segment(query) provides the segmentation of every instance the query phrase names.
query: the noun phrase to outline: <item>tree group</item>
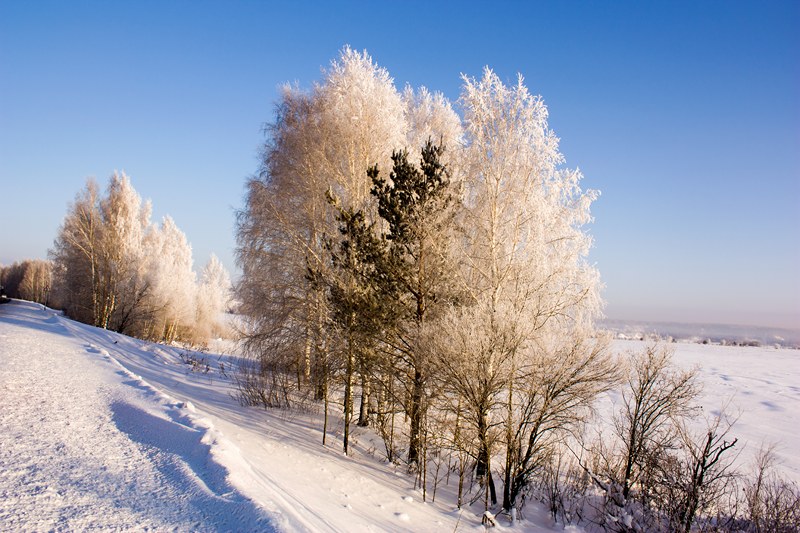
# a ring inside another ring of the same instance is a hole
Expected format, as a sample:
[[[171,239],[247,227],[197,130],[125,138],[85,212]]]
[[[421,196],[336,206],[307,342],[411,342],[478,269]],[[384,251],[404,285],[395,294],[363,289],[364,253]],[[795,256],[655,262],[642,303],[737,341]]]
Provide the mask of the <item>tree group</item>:
[[[595,334],[593,323],[600,310],[599,275],[585,259],[592,241],[584,229],[595,193],[581,190],[579,171],[566,169],[542,99],[531,95],[520,79],[508,87],[488,68],[480,79],[465,77],[458,113],[442,95],[425,89],[397,91],[390,76],[367,55],[346,48],[311,91],[286,86],[263,152],[261,171],[248,182],[246,204],[238,219],[238,260],[243,272],[237,293],[249,322],[245,342],[255,362],[240,379],[243,400],[280,406],[311,397],[324,403],[326,423],[330,401],[339,404],[344,414],[343,448],[347,453],[351,423],[373,426],[384,437],[387,459],[407,462],[427,490],[428,460],[446,448],[473,466],[489,504],[497,498],[493,472],[502,471],[504,509],[514,508],[537,467],[547,460],[554,446],[588,415],[593,398],[608,388],[617,376],[605,342]]]
[[[53,278],[52,265],[49,261],[41,260],[24,260],[5,267],[0,266],[0,285],[8,297],[28,300],[47,305],[50,301]]]
[[[53,292],[58,305],[72,318],[90,324],[141,338],[167,342],[182,341],[203,343],[218,325],[218,315],[228,307],[230,282],[227,272],[214,255],[203,270],[199,280],[193,270],[192,250],[184,234],[168,216],[157,226],[150,221],[151,208],[149,202],[143,202],[126,175],[115,173],[109,180],[105,194],[101,193],[96,182],[90,179],[69,208],[51,251],[53,266]]]

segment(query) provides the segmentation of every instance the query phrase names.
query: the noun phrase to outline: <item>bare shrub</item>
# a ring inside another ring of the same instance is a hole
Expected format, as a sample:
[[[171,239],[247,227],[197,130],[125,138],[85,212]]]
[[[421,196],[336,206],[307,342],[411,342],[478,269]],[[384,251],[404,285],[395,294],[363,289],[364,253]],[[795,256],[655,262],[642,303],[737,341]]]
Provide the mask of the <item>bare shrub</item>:
[[[576,524],[584,520],[584,509],[587,503],[587,494],[591,486],[591,479],[584,469],[572,459],[567,458],[562,449],[550,456],[550,461],[543,467],[539,481],[538,490],[541,494],[540,499],[547,508],[552,518],[556,523],[560,522],[565,525]]]
[[[758,533],[786,533],[800,531],[800,487],[795,483],[782,478],[775,472],[776,458],[774,447],[769,447],[761,451],[756,459],[755,472],[752,479],[744,489],[747,526],[745,530]]]
[[[242,406],[261,406],[265,408],[279,408],[288,409],[294,406],[293,395],[294,388],[291,382],[291,376],[277,369],[273,365],[251,360],[246,360],[240,364],[237,370],[233,375],[233,380],[237,390],[236,398]]]

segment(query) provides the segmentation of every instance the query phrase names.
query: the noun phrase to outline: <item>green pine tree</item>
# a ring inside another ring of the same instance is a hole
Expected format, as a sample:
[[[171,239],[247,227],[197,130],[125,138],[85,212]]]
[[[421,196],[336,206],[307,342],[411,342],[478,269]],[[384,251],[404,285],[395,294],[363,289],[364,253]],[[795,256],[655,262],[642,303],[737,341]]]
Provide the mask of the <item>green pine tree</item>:
[[[429,140],[422,149],[419,168],[408,161],[407,151],[395,152],[392,157],[393,167],[388,180],[381,178],[375,166],[368,172],[373,181],[372,194],[377,201],[378,214],[388,225],[383,236],[386,243],[386,257],[381,266],[382,285],[392,287],[392,292],[384,293],[395,300],[397,315],[388,334],[396,338],[390,344],[406,367],[409,383],[405,384],[409,395],[405,407],[410,420],[409,464],[420,465],[424,420],[426,405],[426,388],[429,377],[430,357],[426,344],[427,327],[436,316],[439,309],[455,299],[456,294],[452,263],[449,258],[448,248],[454,216],[454,199],[449,172],[441,160],[444,147],[435,145]]]

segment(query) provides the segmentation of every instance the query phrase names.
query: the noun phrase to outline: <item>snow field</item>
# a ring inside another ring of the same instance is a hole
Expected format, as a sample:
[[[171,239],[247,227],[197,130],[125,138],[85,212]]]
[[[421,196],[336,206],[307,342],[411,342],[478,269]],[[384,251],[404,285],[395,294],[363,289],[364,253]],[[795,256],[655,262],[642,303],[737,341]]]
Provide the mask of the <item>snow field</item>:
[[[700,400],[705,416],[713,417],[724,410],[734,423],[728,436],[739,439],[737,446],[739,455],[737,463],[743,473],[748,473],[754,457],[762,447],[775,445],[781,475],[800,484],[800,350],[769,347],[744,347],[677,343],[670,346],[675,347],[675,362],[685,368],[698,367],[700,381],[703,387]],[[621,342],[623,348],[629,342]]]
[[[334,418],[325,448],[321,444],[321,413],[273,411],[240,407],[231,394],[235,391],[224,370],[236,362],[231,357],[200,353],[210,372],[192,372],[175,348],[151,344],[73,322],[37,305],[15,301],[0,308],[0,530],[39,530],[316,531],[481,531],[482,504],[460,511],[454,509],[456,481],[441,482],[433,504],[430,474],[427,504],[404,467],[382,462],[382,445],[371,431],[354,427],[351,457],[341,453],[341,421]],[[709,346],[676,343],[674,361],[682,367],[700,366],[703,413],[710,416],[727,404],[727,412],[738,419],[729,436],[739,438],[738,468],[746,474],[749,460],[762,444],[776,443],[783,475],[800,482],[800,351],[769,348]],[[498,529],[513,531],[565,531],[552,524],[544,511],[532,504],[525,508],[525,520],[512,528],[504,517],[498,517]],[[619,404],[619,390],[602,397],[597,409],[606,417]],[[615,341],[614,351],[642,350],[644,344],[637,341]],[[584,531],[571,525],[566,531]]]
[[[781,475],[800,483],[800,379],[800,350],[759,347],[704,345],[686,342],[679,342],[666,345],[674,350],[673,363],[684,369],[698,368],[701,390],[698,400],[701,410],[690,425],[698,432],[703,432],[707,422],[724,412],[733,424],[726,440],[739,439],[732,452],[737,455],[736,466],[741,473],[748,474],[755,455],[763,448],[774,444]],[[612,391],[598,401],[598,411],[601,419],[608,421],[622,402],[621,391]],[[621,354],[631,351],[641,353],[648,343],[636,340],[615,340],[612,349]]]

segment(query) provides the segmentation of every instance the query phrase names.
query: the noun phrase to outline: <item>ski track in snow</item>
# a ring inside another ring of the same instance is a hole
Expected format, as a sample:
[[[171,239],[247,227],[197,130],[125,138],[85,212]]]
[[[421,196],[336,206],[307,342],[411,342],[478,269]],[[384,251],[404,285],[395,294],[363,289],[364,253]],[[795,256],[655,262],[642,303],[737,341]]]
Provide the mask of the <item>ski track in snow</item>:
[[[391,467],[384,465],[377,467],[373,456],[343,458],[339,438],[330,433],[328,447],[320,447],[320,427],[315,419],[312,423],[303,415],[252,408],[242,408],[231,396],[233,389],[229,381],[200,373],[192,373],[164,346],[148,343],[60,318],[62,324],[91,346],[104,346],[126,375],[130,385],[139,386],[145,382],[158,388],[160,397],[189,400],[202,416],[194,416],[195,422],[212,427],[212,455],[219,456],[229,469],[231,481],[246,495],[270,513],[276,528],[285,531],[341,532],[358,531],[405,531],[414,532],[452,530],[459,517],[442,516],[442,512],[450,513],[451,508],[406,501],[402,498],[412,492],[418,501],[421,496],[413,488],[413,477],[398,478]],[[359,428],[354,428],[353,449]]]
[[[3,398],[0,413],[0,529],[12,531],[82,530],[86,529],[156,531],[272,530],[269,516],[232,487],[226,479],[226,470],[209,456],[208,428],[193,422],[186,409],[123,368],[103,349],[81,338],[82,327],[58,316],[55,312],[23,301],[0,306],[0,389]]]

